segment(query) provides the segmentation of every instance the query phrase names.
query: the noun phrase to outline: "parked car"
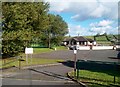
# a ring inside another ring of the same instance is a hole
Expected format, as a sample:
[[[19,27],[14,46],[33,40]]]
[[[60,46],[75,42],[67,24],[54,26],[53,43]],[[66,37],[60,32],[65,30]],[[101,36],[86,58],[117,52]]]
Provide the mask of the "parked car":
[[[76,49],[79,50],[80,50],[80,46],[78,45],[76,45]]]
[[[69,46],[69,50],[80,50],[80,46],[78,45],[71,45],[73,46]]]

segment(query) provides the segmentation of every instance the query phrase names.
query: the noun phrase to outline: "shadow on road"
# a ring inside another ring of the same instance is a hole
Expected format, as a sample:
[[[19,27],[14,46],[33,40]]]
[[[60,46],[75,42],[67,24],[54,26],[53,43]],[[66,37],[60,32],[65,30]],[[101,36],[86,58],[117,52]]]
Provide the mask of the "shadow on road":
[[[50,76],[61,79],[68,80],[70,80],[66,77],[52,72],[46,71],[40,71],[33,69],[29,69],[29,70],[39,73],[49,76]]]
[[[113,62],[109,62],[95,61],[89,61],[79,60],[79,62],[77,64],[77,69],[84,70],[88,70],[94,72],[99,72],[108,74],[114,76],[115,75],[120,77],[120,63],[118,66],[118,64]],[[66,66],[73,68],[74,66],[74,61],[68,60],[69,61],[59,62],[60,63],[61,63]]]

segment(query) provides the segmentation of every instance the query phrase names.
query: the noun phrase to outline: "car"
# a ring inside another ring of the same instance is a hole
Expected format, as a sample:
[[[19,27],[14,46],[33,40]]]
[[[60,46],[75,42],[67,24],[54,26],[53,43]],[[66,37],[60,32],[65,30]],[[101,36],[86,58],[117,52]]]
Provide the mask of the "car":
[[[76,45],[76,49],[79,50],[80,50],[80,46],[78,45]]]
[[[78,45],[71,45],[73,46],[69,46],[69,50],[80,50],[80,46]]]

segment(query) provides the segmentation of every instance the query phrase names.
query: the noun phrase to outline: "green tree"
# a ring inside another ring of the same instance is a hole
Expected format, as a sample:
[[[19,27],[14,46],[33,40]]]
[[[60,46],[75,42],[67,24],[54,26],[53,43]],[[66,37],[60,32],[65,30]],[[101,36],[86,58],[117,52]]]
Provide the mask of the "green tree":
[[[8,56],[12,56],[13,54],[17,54],[22,51],[24,51],[25,47],[27,47],[29,46],[29,42],[34,38],[41,35],[41,30],[44,29],[44,26],[40,26],[44,23],[43,20],[44,16],[46,15],[48,11],[49,5],[48,3],[41,2],[37,3],[25,2],[17,3],[19,2],[3,2],[2,5],[3,22],[2,23],[3,27],[2,25],[3,32],[2,37],[3,38],[2,47],[3,57],[7,55]]]
[[[60,44],[64,37],[68,32],[68,25],[67,24],[60,15],[55,15],[54,20],[54,22],[52,22],[51,31],[52,32],[51,37],[51,43],[53,44],[54,43],[56,45],[60,45]]]
[[[61,16],[57,15],[50,14],[48,13],[49,9],[49,3],[43,2],[7,2],[3,2],[2,5],[2,15],[3,13],[2,20],[2,31],[3,29],[2,38],[3,38],[2,45],[2,49],[3,57],[7,55],[8,56],[12,56],[16,55],[20,52],[24,52],[25,47],[29,47],[31,41],[38,42],[42,42],[45,46],[50,48],[52,44],[57,45],[61,42],[64,36],[64,35],[68,33],[68,27],[67,23],[63,20]]]
[[[67,23],[63,20],[61,16],[59,15],[48,14],[47,22],[48,21],[49,21],[48,26],[46,29],[45,34],[43,34],[48,36],[44,36],[44,42],[47,43],[47,47],[49,47],[50,49],[51,45],[60,45],[61,41],[62,41],[64,36],[68,33],[68,27]]]

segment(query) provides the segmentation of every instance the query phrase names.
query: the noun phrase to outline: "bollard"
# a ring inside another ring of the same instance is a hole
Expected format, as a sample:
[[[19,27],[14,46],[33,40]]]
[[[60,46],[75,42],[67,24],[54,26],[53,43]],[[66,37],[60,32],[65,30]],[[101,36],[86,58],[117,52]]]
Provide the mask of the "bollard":
[[[76,54],[74,54],[74,77],[76,77]]]
[[[77,73],[77,80],[79,77],[79,69],[80,71],[79,66],[79,61],[78,59],[76,63]]]
[[[92,45],[90,45],[90,50],[92,50]]]
[[[21,69],[21,61],[24,61],[21,59],[22,57],[21,55],[18,60],[19,62],[19,69]]]
[[[58,49],[54,48],[55,51]]]
[[[21,62],[19,58],[19,69],[21,69]]]
[[[77,69],[77,80],[79,77],[79,69]]]
[[[20,56],[18,60],[19,62],[19,69],[21,69],[21,60]]]
[[[116,72],[116,63],[114,61],[114,71]],[[116,73],[114,73],[114,85],[116,80],[115,75]]]

